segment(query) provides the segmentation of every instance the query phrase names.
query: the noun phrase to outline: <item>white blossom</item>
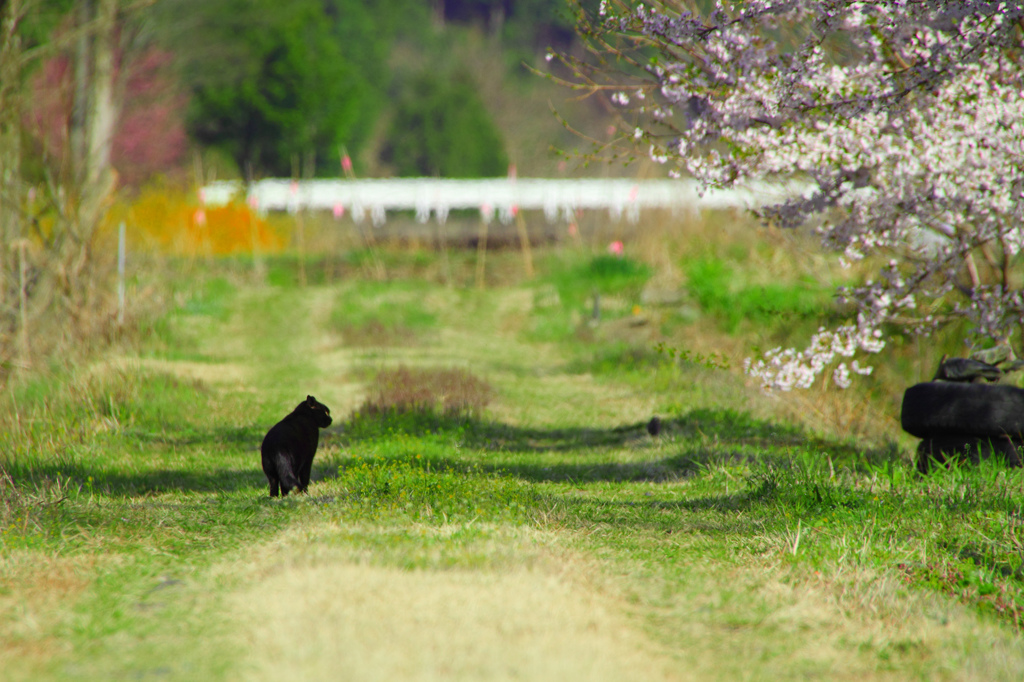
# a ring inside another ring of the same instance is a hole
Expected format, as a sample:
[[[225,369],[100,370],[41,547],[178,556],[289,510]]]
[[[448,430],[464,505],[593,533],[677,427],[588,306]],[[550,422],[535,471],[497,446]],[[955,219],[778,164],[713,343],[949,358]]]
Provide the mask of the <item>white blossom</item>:
[[[835,250],[843,267],[885,256],[876,278],[841,289],[838,296],[855,311],[855,321],[815,334],[804,349],[776,348],[744,366],[767,387],[782,390],[809,387],[829,370],[836,387],[872,372],[865,358],[885,348],[884,330],[897,326],[912,333],[932,334],[947,320],[967,319],[975,340],[1020,340],[1024,321],[1024,295],[1019,274],[1024,270],[1024,47],[1019,27],[1024,25],[1024,3],[995,3],[972,0],[913,3],[900,0],[817,2],[813,0],[746,0],[742,3],[719,2],[702,16],[658,2],[616,17],[609,3],[600,3],[605,30],[640,37],[638,44],[667,48],[648,68],[649,86],[629,90],[657,101],[634,105],[623,90],[612,96],[613,103],[632,109],[641,119],[633,138],[653,141],[647,156],[716,188],[749,181],[795,178],[810,180],[817,190],[765,211],[778,225],[795,226],[815,217],[824,246]],[[808,35],[805,43],[777,45],[772,36],[799,34]],[[844,44],[841,58],[828,52],[828,44]]]

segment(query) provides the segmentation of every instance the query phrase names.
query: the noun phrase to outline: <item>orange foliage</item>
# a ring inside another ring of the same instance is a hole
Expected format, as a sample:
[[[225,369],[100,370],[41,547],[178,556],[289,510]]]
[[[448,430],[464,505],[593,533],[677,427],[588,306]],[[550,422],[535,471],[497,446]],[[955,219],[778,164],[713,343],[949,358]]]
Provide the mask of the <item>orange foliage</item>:
[[[145,246],[180,255],[227,255],[241,253],[251,253],[254,249],[261,253],[279,252],[284,246],[284,239],[244,203],[234,202],[223,206],[202,208],[192,194],[164,186],[146,187],[129,205],[115,205],[108,215],[109,226],[124,220],[132,237],[141,239]]]

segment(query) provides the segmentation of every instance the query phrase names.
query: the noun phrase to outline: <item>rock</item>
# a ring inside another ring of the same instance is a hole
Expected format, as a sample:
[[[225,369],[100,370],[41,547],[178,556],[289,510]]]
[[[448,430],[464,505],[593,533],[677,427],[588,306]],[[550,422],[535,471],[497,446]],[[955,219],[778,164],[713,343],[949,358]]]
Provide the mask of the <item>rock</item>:
[[[1016,360],[1012,349],[1009,345],[1001,344],[992,348],[976,351],[970,355],[970,359],[975,360],[992,365],[999,365],[1002,363]]]
[[[964,358],[943,358],[933,380],[938,381],[969,382],[978,380],[997,381],[1003,374],[999,368],[989,363],[974,359]]]
[[[658,436],[661,430],[661,421],[658,416],[653,416],[647,425],[647,429],[648,433],[652,436]]]

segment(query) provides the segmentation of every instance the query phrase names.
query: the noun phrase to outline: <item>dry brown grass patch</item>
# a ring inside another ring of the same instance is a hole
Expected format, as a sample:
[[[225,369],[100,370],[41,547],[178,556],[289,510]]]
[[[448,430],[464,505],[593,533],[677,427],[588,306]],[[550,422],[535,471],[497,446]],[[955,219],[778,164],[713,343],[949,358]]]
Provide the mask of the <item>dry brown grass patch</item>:
[[[70,650],[70,643],[52,634],[59,624],[71,618],[79,598],[89,585],[96,569],[94,557],[63,558],[35,550],[8,551],[0,561],[0,583],[9,587],[9,591],[0,592],[0,667],[2,679],[33,679],[42,674],[52,660]]]
[[[385,413],[436,412],[449,417],[472,416],[479,415],[494,396],[494,391],[490,384],[462,368],[412,368],[402,365],[396,368],[382,370],[377,376],[367,399],[358,411],[360,415],[371,416]]]

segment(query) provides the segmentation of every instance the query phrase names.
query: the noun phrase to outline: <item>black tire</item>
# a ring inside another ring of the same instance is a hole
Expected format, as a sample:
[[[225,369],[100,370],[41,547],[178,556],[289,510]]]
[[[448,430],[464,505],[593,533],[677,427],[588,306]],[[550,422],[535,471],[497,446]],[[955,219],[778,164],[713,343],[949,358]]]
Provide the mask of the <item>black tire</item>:
[[[905,391],[901,412],[902,429],[919,438],[935,438],[956,436],[993,439],[1010,437],[1016,440],[1024,439],[1024,390],[1009,385],[944,382],[918,383]]]

